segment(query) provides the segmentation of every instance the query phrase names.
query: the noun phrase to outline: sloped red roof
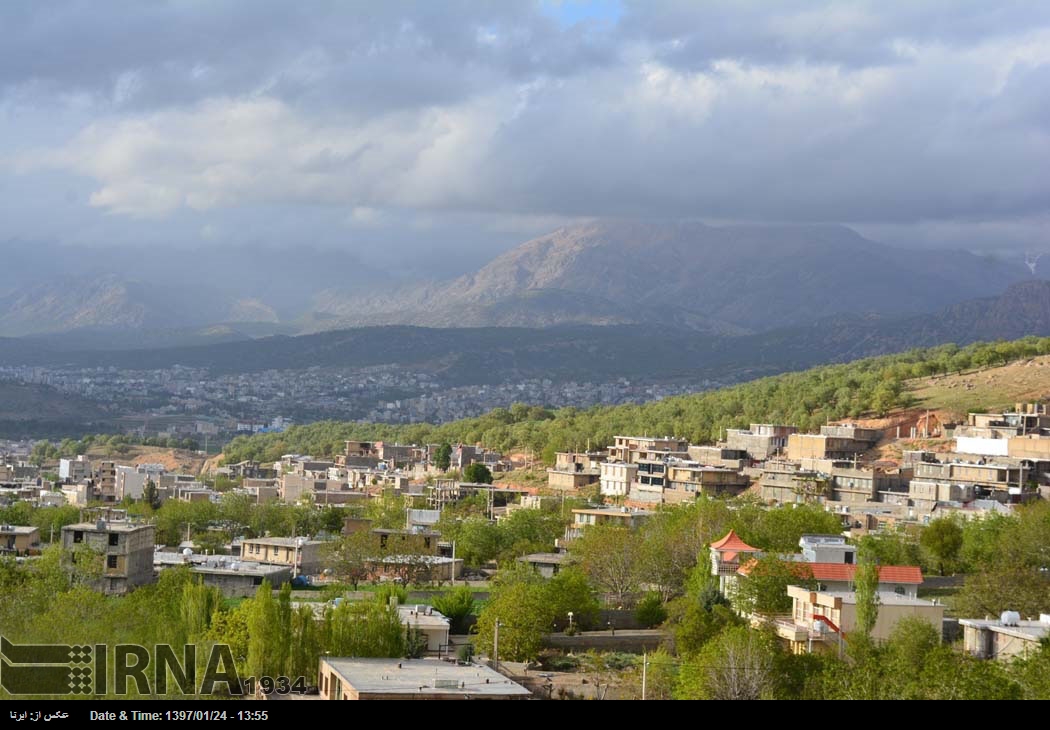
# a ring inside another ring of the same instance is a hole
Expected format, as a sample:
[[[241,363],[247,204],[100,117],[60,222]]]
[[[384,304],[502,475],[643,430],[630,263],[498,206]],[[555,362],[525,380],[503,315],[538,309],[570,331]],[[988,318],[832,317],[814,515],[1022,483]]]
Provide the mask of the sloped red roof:
[[[710,547],[717,551],[750,552],[760,552],[757,548],[752,547],[748,545],[731,529],[723,538],[711,544]]]
[[[857,567],[855,564],[830,563],[812,563],[798,562],[791,565],[797,566],[800,576],[808,573],[817,581],[853,582]],[[879,566],[879,583],[923,584],[922,570],[916,566]],[[737,573],[747,577],[756,563],[752,561],[740,567]]]

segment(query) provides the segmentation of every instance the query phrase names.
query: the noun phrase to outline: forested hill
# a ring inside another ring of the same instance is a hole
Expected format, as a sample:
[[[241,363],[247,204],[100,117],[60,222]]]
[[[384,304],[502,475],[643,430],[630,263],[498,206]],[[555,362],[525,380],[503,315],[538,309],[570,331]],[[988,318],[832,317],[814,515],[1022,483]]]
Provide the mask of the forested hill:
[[[507,409],[496,409],[482,416],[436,426],[425,424],[401,426],[352,422],[323,422],[291,428],[284,433],[240,437],[228,443],[225,453],[228,464],[246,459],[272,461],[287,453],[302,453],[322,457],[340,453],[347,438],[378,439],[407,443],[478,442],[502,450],[529,448],[550,463],[555,451],[591,445],[604,446],[617,434],[667,434],[688,438],[693,444],[716,441],[726,428],[744,427],[753,422],[793,423],[811,430],[831,419],[860,416],[867,413],[882,414],[893,409],[910,405],[913,398],[903,384],[909,378],[1002,364],[1021,358],[1050,354],[1050,338],[1027,338],[1009,342],[979,343],[963,347],[945,345],[769,377],[728,388],[672,398],[642,405],[553,410],[519,404]]]

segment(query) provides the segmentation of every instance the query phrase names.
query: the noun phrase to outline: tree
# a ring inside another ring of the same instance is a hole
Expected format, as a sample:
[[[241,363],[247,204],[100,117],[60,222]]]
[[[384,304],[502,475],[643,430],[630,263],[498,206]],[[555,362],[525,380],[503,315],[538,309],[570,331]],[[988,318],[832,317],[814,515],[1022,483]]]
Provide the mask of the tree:
[[[623,605],[637,592],[642,573],[641,538],[638,532],[623,527],[608,525],[595,525],[587,528],[580,537],[572,542],[570,549],[571,556],[578,561],[583,571],[598,588],[611,596],[617,604]]]
[[[257,589],[255,597],[251,601],[251,608],[247,618],[247,629],[249,637],[246,667],[249,676],[257,677],[268,676],[275,677],[281,674],[281,654],[282,634],[286,634],[290,627],[280,625],[279,620],[280,616],[277,603],[273,598],[271,585],[267,579]]]
[[[789,613],[792,607],[792,599],[786,592],[789,585],[796,585],[812,589],[817,587],[807,563],[784,561],[774,555],[764,555],[748,564],[748,574],[737,579],[737,585],[731,596],[734,605],[743,613],[767,615]]]
[[[856,631],[863,637],[869,639],[877,621],[879,608],[878,586],[879,582],[879,565],[861,553],[854,579],[856,595]]]
[[[930,522],[923,530],[920,536],[920,544],[925,552],[929,554],[940,575],[946,575],[949,569],[954,569],[958,562],[964,539],[963,530],[956,520],[949,518],[940,518]]]
[[[493,475],[487,466],[481,463],[475,462],[466,466],[463,470],[463,481],[468,483],[489,484],[493,484]]]
[[[680,672],[680,679],[675,695],[679,699],[748,700],[776,698],[779,686],[776,664],[779,652],[775,637],[767,632],[739,626],[728,628],[711,641],[693,658],[683,663]]]
[[[450,620],[450,631],[454,634],[464,634],[468,630],[467,621],[474,611],[475,603],[472,590],[466,586],[458,586],[449,591],[435,597],[432,602],[434,608]]]
[[[444,442],[437,448],[433,457],[434,466],[442,472],[447,472],[451,465],[452,446],[449,442]]]
[[[500,576],[490,595],[490,599],[480,614],[475,629],[478,635],[477,644],[480,650],[492,658],[494,654],[496,626],[498,621],[498,658],[513,661],[528,661],[536,658],[543,644],[543,637],[551,630],[554,614],[548,602],[542,578],[531,571],[512,570],[512,574]]]
[[[159,492],[155,483],[151,479],[147,480],[143,490],[143,501],[150,506],[151,509],[156,510],[160,509],[161,503]]]
[[[667,619],[668,613],[660,594],[655,592],[650,592],[641,600],[635,610],[635,618],[643,628],[652,628],[661,624]]]
[[[354,590],[371,576],[373,562],[380,555],[379,539],[369,531],[363,530],[352,533],[326,545],[324,556],[324,564],[334,576],[351,585]]]
[[[650,582],[657,586],[665,600],[681,593],[687,576],[697,563],[706,561],[708,554],[708,544],[728,532],[731,515],[725,502],[701,497],[694,503],[663,510],[653,517],[649,518],[642,527],[642,543],[641,556],[644,572]]]

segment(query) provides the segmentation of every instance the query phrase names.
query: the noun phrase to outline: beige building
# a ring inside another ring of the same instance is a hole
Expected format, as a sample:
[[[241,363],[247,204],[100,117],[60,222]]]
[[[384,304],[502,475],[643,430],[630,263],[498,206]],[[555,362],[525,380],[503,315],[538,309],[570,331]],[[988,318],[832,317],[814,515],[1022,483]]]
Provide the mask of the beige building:
[[[847,636],[856,629],[857,599],[855,591],[814,591],[798,586],[788,586],[787,591],[793,602],[792,617],[775,620],[778,636],[788,641],[793,652],[800,653],[811,651],[837,650],[843,634]],[[871,634],[875,641],[886,641],[899,621],[908,617],[917,617],[929,623],[940,635],[944,609],[942,605],[890,591],[878,591],[879,607],[877,620]]]
[[[78,523],[62,527],[62,547],[68,551],[75,551],[81,546],[87,546],[104,556],[103,571],[96,588],[107,594],[125,594],[135,587],[153,582],[155,578],[153,564],[155,545],[153,525],[139,524],[129,522],[100,520],[94,523]]]
[[[262,537],[243,540],[241,546],[241,559],[245,561],[290,566],[298,574],[314,575],[321,571],[321,551],[323,542],[307,539],[303,537]]]
[[[667,478],[667,486],[663,495],[663,502],[674,503],[694,500],[698,495],[719,496],[730,496],[739,494],[750,486],[750,478],[739,471],[733,469],[702,465],[697,463],[679,463],[673,462],[668,465]]]
[[[528,699],[531,695],[530,691],[490,668],[476,664],[462,665],[437,659],[387,659],[327,658],[320,660],[318,683],[321,698],[331,700],[370,700],[385,699],[408,700],[517,699]]]
[[[40,532],[38,528],[30,526],[20,526],[4,524],[0,526],[0,554],[12,554],[18,556],[26,556],[30,550],[38,550],[40,546]]]
[[[574,491],[598,483],[600,479],[600,472],[598,468],[590,469],[562,469],[552,468],[547,470],[548,478],[548,487],[563,491]]]
[[[688,449],[689,445],[687,440],[670,437],[657,438],[653,437],[621,436],[615,436],[614,445],[609,448],[609,460],[636,463],[640,460],[655,460],[669,457],[688,458]]]

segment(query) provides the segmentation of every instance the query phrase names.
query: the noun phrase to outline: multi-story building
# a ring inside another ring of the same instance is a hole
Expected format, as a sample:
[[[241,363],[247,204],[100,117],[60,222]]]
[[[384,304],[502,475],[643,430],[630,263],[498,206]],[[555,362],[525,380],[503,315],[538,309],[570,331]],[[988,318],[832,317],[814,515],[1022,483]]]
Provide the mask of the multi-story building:
[[[729,449],[747,452],[753,460],[764,461],[772,456],[783,454],[787,446],[789,436],[798,432],[798,428],[794,426],[771,424],[751,424],[749,429],[726,429],[726,445]]]
[[[95,477],[96,495],[99,500],[105,502],[112,502],[117,501],[116,492],[116,466],[115,462],[109,461],[103,461],[98,464],[98,468],[95,471]]]
[[[604,497],[625,497],[630,493],[631,484],[635,482],[639,468],[637,464],[615,461],[608,461],[600,464],[599,476],[600,486],[600,494]]]
[[[694,500],[700,494],[715,496],[736,495],[750,487],[750,478],[738,470],[695,463],[671,461],[667,466],[667,481],[662,501],[671,503]]]
[[[614,445],[608,448],[610,461],[619,461],[629,463],[637,463],[643,460],[659,460],[671,457],[687,459],[689,445],[687,440],[671,437],[655,438],[655,437],[615,436]]]
[[[304,537],[263,537],[243,540],[241,544],[241,559],[245,561],[290,566],[296,574],[312,575],[320,572],[322,559],[321,549],[324,543],[320,541],[310,540]]]
[[[83,455],[79,455],[74,459],[63,458],[59,460],[59,480],[66,484],[79,482],[92,476],[91,462]]]
[[[102,574],[97,583],[97,588],[107,594],[125,594],[135,587],[153,582],[154,578],[153,561],[155,527],[151,525],[120,521],[99,520],[93,523],[76,523],[62,528],[62,545],[65,550],[72,551],[74,561],[80,546],[86,546],[103,556]]]
[[[787,591],[793,602],[792,617],[774,621],[778,636],[788,641],[794,653],[804,653],[808,651],[837,651],[842,644],[844,635],[849,635],[857,627],[857,594],[853,591],[813,591],[801,586],[788,586]],[[891,591],[878,591],[879,608],[876,622],[870,636],[877,641],[886,641],[898,623],[905,618],[914,617],[929,623],[940,636],[944,610],[943,605]]]

